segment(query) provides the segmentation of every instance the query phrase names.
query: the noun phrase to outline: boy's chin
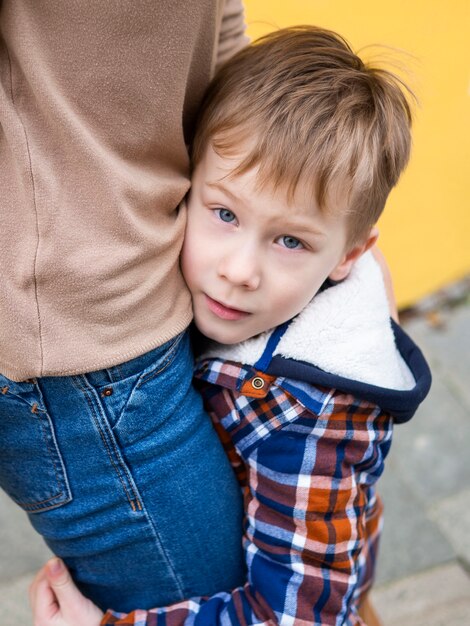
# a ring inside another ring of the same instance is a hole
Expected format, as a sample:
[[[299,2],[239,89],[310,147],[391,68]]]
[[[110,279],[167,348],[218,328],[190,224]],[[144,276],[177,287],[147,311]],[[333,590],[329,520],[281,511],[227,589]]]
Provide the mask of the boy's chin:
[[[229,337],[223,334],[219,334],[211,332],[207,333],[199,329],[200,331],[205,337],[207,339],[214,342],[226,345],[233,345],[240,342],[246,338],[240,337],[242,338],[236,337]]]
[[[234,345],[242,342],[262,334],[263,331],[254,335],[249,333],[236,332],[231,334],[232,333],[218,333],[211,329],[207,329],[207,333],[203,328],[198,326],[196,322],[196,326],[199,332],[203,335],[205,339],[221,344],[226,345]]]
[[[239,343],[244,340],[249,338],[249,336],[245,336],[243,333],[239,333],[235,332],[233,333],[221,331],[213,328],[209,328],[203,324],[198,324],[196,319],[195,325],[199,332],[208,340],[218,343],[226,345],[233,345]]]

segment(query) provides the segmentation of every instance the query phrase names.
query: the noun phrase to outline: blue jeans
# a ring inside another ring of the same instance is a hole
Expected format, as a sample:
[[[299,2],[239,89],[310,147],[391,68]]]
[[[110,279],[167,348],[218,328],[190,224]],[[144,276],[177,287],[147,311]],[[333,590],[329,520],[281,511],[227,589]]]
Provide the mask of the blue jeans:
[[[237,586],[244,581],[243,557],[241,548],[242,508],[240,489],[208,416],[204,412],[201,399],[191,384],[193,363],[187,333],[183,333],[161,347],[119,366],[82,375],[63,377],[46,377],[17,384],[0,375],[0,485],[28,514],[32,524],[53,551],[65,560],[82,591],[103,608],[112,607],[120,611],[166,605],[191,596],[211,594]]]

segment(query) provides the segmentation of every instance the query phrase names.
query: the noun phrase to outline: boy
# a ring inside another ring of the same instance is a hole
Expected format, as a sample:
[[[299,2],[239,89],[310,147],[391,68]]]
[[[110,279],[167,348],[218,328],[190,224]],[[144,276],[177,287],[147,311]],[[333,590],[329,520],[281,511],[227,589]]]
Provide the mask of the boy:
[[[337,34],[312,27],[297,27],[275,32],[244,50],[225,66],[209,88],[193,147],[193,175],[182,264],[184,275],[192,294],[196,326],[214,342],[206,346],[196,368],[195,378],[245,494],[244,546],[249,577],[245,586],[207,598],[194,598],[169,607],[125,615],[108,612],[101,623],[121,625],[237,624],[365,624],[357,611],[372,580],[381,521],[381,504],[374,490],[391,443],[392,424],[409,420],[429,389],[431,375],[419,350],[398,326],[389,319],[386,294],[379,269],[367,251],[377,240],[375,224],[409,157],[411,112],[397,80],[388,73],[366,67]],[[80,613],[91,608],[78,595],[55,597],[43,571],[33,587],[33,604],[39,617],[44,618],[44,606],[54,601],[65,625],[98,623],[99,614]]]

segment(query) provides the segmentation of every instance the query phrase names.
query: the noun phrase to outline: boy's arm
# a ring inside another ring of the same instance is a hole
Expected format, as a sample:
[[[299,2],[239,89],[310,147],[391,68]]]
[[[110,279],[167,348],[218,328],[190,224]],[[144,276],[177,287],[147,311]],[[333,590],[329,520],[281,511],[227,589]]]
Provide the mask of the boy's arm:
[[[57,558],[53,558],[37,573],[30,587],[30,602],[33,613],[33,621],[36,626],[99,626],[103,612],[80,592],[72,580],[69,572],[61,560]]]
[[[350,626],[363,626],[353,594],[357,586],[359,553],[367,540],[365,518],[366,500],[365,491],[358,486],[358,474],[379,475],[383,466],[382,449],[386,452],[390,437],[389,420],[368,405],[351,406],[351,397],[338,394],[329,404],[329,411],[319,416],[300,410],[286,395],[281,403],[285,427],[267,433],[263,440],[244,455],[249,467],[249,483],[245,497],[247,512],[245,540],[249,582],[243,587],[207,598],[195,598],[166,607],[147,611],[138,610],[126,615],[108,611],[100,624],[123,626],[232,626],[270,624],[317,626],[340,623]],[[46,575],[49,564],[37,577],[32,589],[32,603],[36,619],[44,626],[91,626],[99,623],[99,610],[80,594],[66,572]],[[280,417],[271,401],[266,409]]]
[[[357,484],[359,472],[379,475],[382,468],[381,443],[387,448],[390,434],[388,418],[369,405],[352,408],[349,397],[339,395],[331,413],[324,417],[317,417],[306,411],[281,429],[271,433],[245,457],[249,467],[249,484],[245,498],[247,509],[245,548],[248,570],[248,583],[243,587],[207,598],[195,598],[164,608],[136,612],[126,615],[107,612],[101,624],[121,626],[185,626],[277,624],[315,626],[338,623],[354,626],[363,625],[353,595],[358,583],[358,558],[366,539],[366,491]]]

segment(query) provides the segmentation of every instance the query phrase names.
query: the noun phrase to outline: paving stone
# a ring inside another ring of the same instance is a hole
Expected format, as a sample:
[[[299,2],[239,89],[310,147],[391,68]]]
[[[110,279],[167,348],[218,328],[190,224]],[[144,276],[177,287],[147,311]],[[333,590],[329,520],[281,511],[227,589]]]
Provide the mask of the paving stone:
[[[452,545],[460,560],[470,568],[470,490],[466,490],[456,495],[442,501],[430,509],[430,516],[440,528],[443,533]]]
[[[8,584],[0,584],[0,603],[2,619],[1,626],[32,626],[32,617],[28,597],[28,589],[33,577],[32,575],[26,575]]]
[[[456,553],[449,542],[440,530],[436,523],[427,516],[425,506],[416,498],[393,468],[388,467],[385,471],[380,484],[379,491],[383,499],[385,507],[385,521],[377,569],[377,583],[379,584],[398,579],[447,562],[456,558]]]
[[[440,328],[431,328],[423,318],[418,318],[407,323],[405,327],[407,331],[417,342],[428,357],[432,367],[453,389],[460,401],[464,403],[465,407],[470,410],[470,358],[469,354],[470,342],[470,302],[458,307],[441,311],[444,326]],[[467,418],[470,422],[470,411]]]
[[[456,562],[413,576],[404,579],[392,584],[376,589],[372,594],[372,600],[385,626],[465,626],[470,624],[470,579],[462,568]]]
[[[439,377],[435,376],[430,394],[410,422],[397,426],[394,431],[394,438],[390,456],[387,460],[388,466],[393,466],[414,493],[424,502],[431,503],[459,492],[470,484],[470,456],[468,449],[470,438],[470,411],[465,410],[453,393]]]
[[[33,530],[25,513],[7,497],[5,493],[0,490],[0,583],[4,581],[11,581],[27,573],[36,572],[51,555],[40,536]]]

